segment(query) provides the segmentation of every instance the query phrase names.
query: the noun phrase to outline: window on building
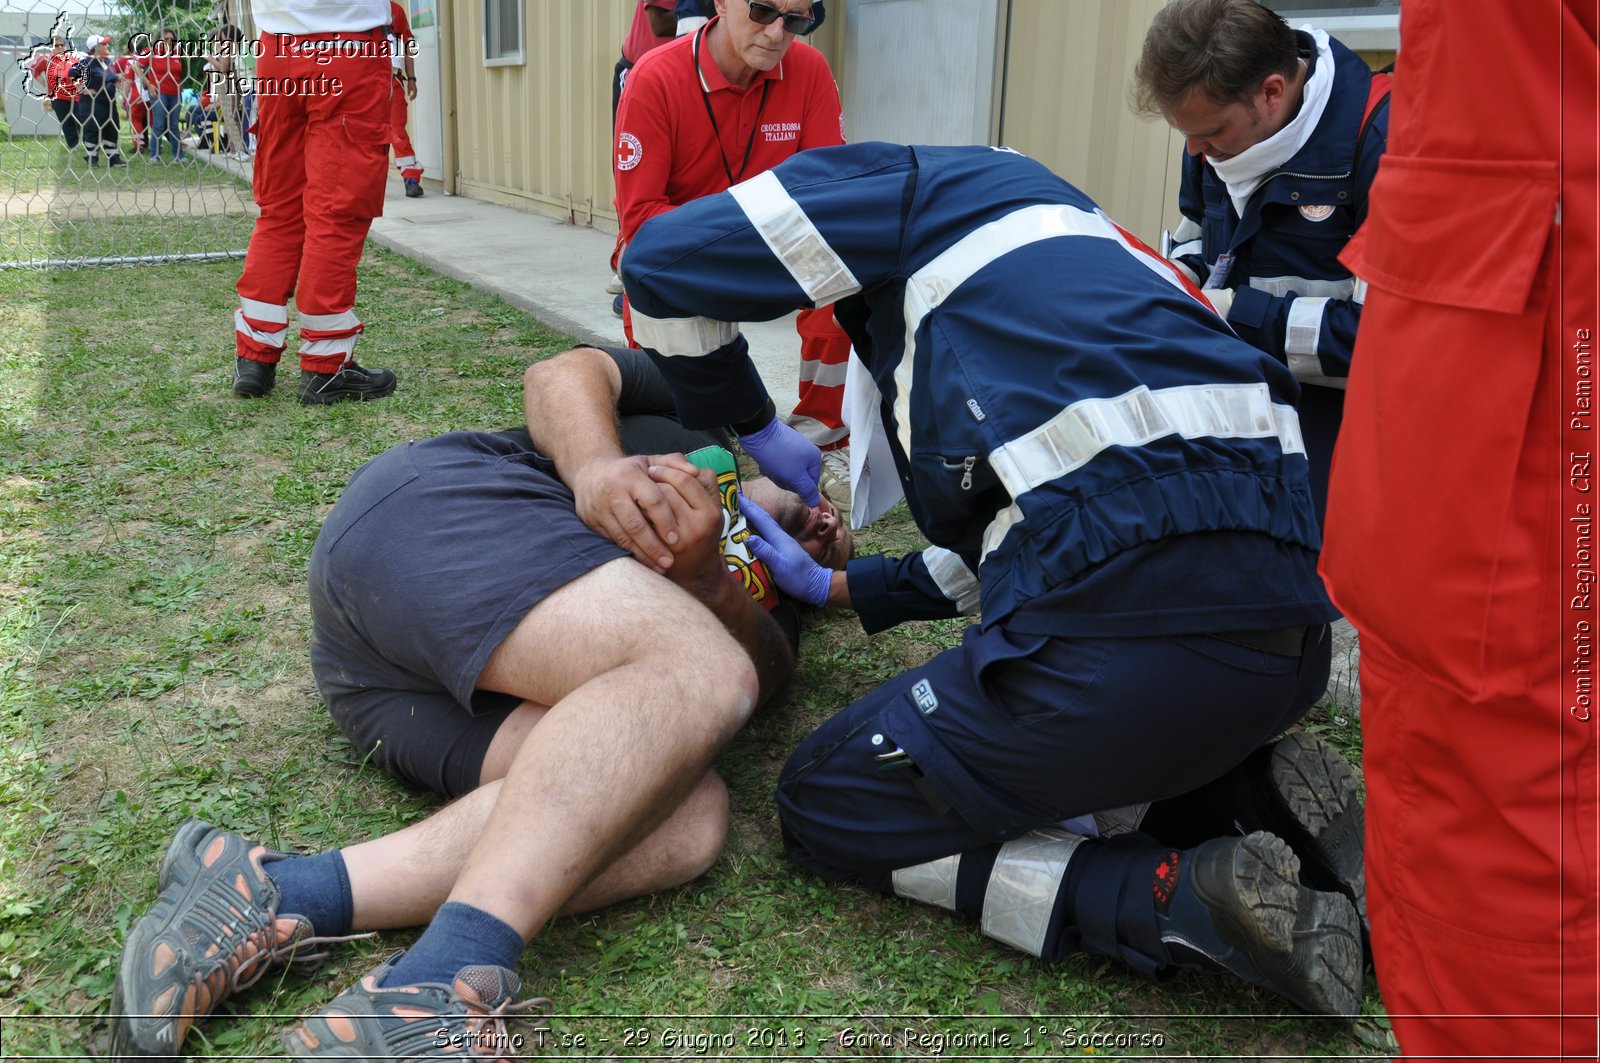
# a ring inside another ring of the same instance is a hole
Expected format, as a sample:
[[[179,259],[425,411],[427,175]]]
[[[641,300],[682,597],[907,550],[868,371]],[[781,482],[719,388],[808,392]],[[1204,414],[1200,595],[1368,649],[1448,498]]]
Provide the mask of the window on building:
[[[1280,14],[1293,26],[1309,23],[1322,28],[1355,51],[1394,51],[1398,46],[1400,0],[1261,0],[1264,5]]]
[[[484,0],[484,23],[485,27],[484,62],[485,66],[510,65],[519,65],[525,62],[522,0]]]

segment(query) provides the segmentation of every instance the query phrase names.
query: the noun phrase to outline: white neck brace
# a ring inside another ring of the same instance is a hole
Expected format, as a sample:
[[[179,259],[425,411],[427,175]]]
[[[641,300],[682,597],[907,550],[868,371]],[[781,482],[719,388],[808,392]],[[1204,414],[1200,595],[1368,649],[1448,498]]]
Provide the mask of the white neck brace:
[[[1225,184],[1237,214],[1242,215],[1246,203],[1263,179],[1291,158],[1304,146],[1319,123],[1330,97],[1334,78],[1334,62],[1326,31],[1306,26],[1301,29],[1311,34],[1316,44],[1317,58],[1311,76],[1305,81],[1300,109],[1294,119],[1272,136],[1225,161],[1207,160]]]

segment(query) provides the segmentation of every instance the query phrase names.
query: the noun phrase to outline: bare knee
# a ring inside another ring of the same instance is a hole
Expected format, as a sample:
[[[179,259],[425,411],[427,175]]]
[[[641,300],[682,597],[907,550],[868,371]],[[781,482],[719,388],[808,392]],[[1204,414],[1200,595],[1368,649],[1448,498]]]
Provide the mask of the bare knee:
[[[756,669],[749,656],[736,641],[717,625],[716,630],[702,629],[692,638],[667,651],[659,666],[670,670],[678,690],[681,705],[701,718],[708,730],[708,735],[719,748],[751,717],[759,697],[759,682]]]
[[[686,883],[706,873],[718,860],[725,846],[730,816],[730,801],[726,786],[714,772],[708,772],[697,786],[687,797],[681,807],[682,828],[676,839],[675,884]]]

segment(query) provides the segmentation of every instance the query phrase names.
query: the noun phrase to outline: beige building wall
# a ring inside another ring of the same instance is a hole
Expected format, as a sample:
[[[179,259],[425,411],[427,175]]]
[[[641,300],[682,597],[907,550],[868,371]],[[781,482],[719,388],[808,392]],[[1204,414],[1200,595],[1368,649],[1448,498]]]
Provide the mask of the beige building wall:
[[[1036,158],[1088,193],[1116,220],[1154,247],[1162,229],[1174,227],[1178,221],[1177,194],[1181,140],[1161,121],[1138,118],[1128,105],[1128,92],[1144,33],[1163,0],[1011,0],[1006,46],[1007,55],[1000,112],[999,142]]]
[[[449,36],[445,44],[454,63],[454,145],[446,147],[447,159],[453,149],[458,182],[453,191],[614,231],[617,223],[613,202],[610,82],[623,38],[632,22],[635,0],[524,0],[525,64],[486,67],[483,62],[484,0],[450,0]],[[835,12],[830,9],[828,22],[811,40],[827,53],[835,38]],[[445,122],[449,125],[451,102],[447,97]]]

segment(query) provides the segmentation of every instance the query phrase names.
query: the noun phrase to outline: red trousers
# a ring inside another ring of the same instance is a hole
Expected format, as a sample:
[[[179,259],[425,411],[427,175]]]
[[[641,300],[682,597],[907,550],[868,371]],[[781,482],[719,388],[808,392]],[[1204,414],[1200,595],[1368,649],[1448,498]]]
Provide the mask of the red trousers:
[[[241,304],[235,315],[237,355],[275,364],[283,353],[287,331],[287,303],[292,295],[298,310],[300,367],[315,372],[332,372],[349,360],[363,326],[354,313],[356,270],[371,220],[382,213],[388,153],[390,94],[394,81],[381,34],[356,32],[302,37],[264,34],[257,69],[257,147],[252,191],[260,209],[237,288]]]
[[[390,100],[389,115],[389,141],[394,151],[396,167],[404,180],[419,180],[425,172],[418,162],[407,131],[408,115],[408,103],[405,83],[396,80]]]
[[[1597,28],[1600,0],[1405,0],[1388,149],[1372,191],[1369,216],[1345,260],[1369,285],[1332,473],[1322,570],[1333,597],[1360,631],[1369,904],[1378,983],[1405,1058],[1595,1058],[1600,837],[1594,673],[1600,662],[1595,526],[1600,514],[1592,392],[1597,324]]]

